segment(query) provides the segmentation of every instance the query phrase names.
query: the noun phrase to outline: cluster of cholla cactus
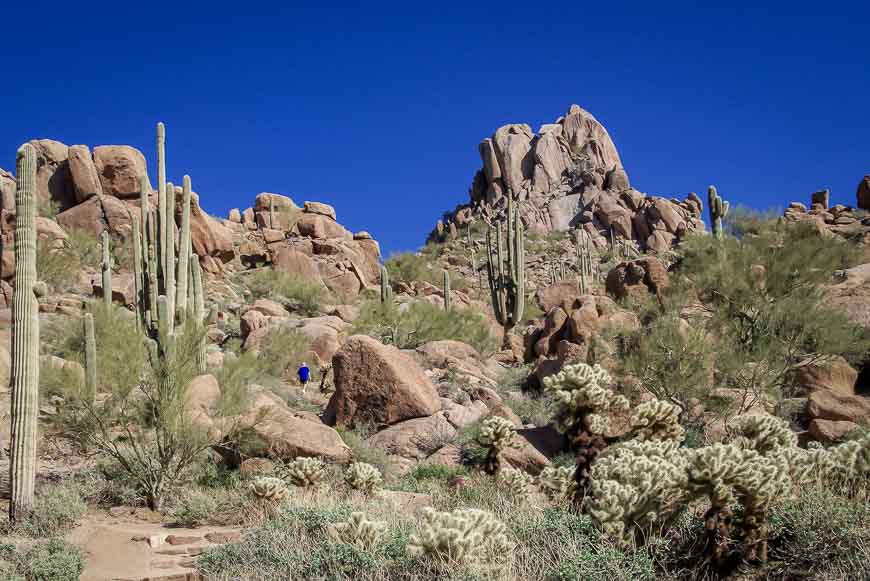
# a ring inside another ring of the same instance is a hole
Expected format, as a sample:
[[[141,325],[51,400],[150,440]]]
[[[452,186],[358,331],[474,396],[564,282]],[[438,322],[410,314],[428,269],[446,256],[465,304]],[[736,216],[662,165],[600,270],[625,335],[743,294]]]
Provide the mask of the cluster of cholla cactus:
[[[548,467],[542,470],[538,477],[538,484],[542,491],[551,499],[558,503],[564,503],[571,502],[574,498],[576,489],[575,474],[575,468],[571,467],[559,466],[561,467]]]
[[[712,234],[717,238],[722,238],[723,234],[722,219],[726,217],[729,211],[729,202],[723,200],[718,194],[715,186],[711,185],[708,188],[708,205],[710,214]]]
[[[654,399],[637,406],[632,414],[631,421],[631,435],[641,441],[652,440],[665,440],[682,441],[685,432],[679,421],[681,409],[677,405],[667,402]]]
[[[286,478],[289,482],[295,486],[308,489],[318,489],[324,485],[325,471],[325,464],[320,458],[300,457],[287,464],[285,468]]]
[[[35,147],[26,143],[17,151],[16,168],[17,183],[15,200],[16,208],[14,247],[16,272],[12,308],[12,360],[10,385],[12,389],[10,458],[10,492],[9,517],[13,523],[23,521],[33,509],[37,457],[36,453],[39,373],[39,324],[37,299],[34,290],[36,279],[36,227],[35,223],[37,202],[36,181],[37,161]]]
[[[529,496],[529,487],[533,482],[534,478],[523,470],[506,467],[499,472],[498,477],[499,482],[508,492],[513,500],[523,503],[527,501]]]
[[[491,476],[497,474],[501,468],[501,453],[508,448],[519,446],[515,441],[516,431],[512,422],[499,416],[492,416],[484,421],[477,439],[479,444],[487,449],[484,465],[484,471]]]
[[[274,503],[279,503],[288,500],[290,493],[283,479],[272,477],[259,477],[250,484],[250,488],[255,497]]]
[[[487,235],[488,278],[493,309],[496,319],[504,329],[504,343],[508,344],[510,331],[522,320],[525,303],[525,268],[524,227],[512,196],[509,195],[505,222],[500,221],[494,226],[490,225]]]
[[[628,399],[605,387],[612,381],[606,370],[598,365],[592,366],[581,363],[567,366],[557,374],[544,379],[544,386],[552,395],[554,402],[554,422],[557,428],[565,434],[572,448],[577,454],[575,473],[575,501],[580,502],[588,487],[591,466],[597,457],[608,445],[607,433],[610,429],[610,415],[615,412],[626,411],[629,406]]]
[[[684,496],[685,486],[685,458],[678,448],[679,442],[667,439],[653,440],[632,439],[612,446],[603,451],[593,466],[591,482],[585,500],[585,508],[603,531],[619,542],[629,540],[628,531],[635,527],[642,529],[667,518]]]
[[[385,522],[367,520],[363,512],[353,512],[347,522],[333,524],[328,527],[327,531],[331,539],[337,542],[356,546],[364,550],[371,551],[379,544],[387,527]]]
[[[489,512],[477,509],[458,509],[451,512],[439,512],[429,507],[424,510],[424,521],[418,533],[411,536],[407,549],[410,556],[430,558],[436,565],[445,564],[455,564],[485,568],[493,572],[509,567],[513,546],[507,535],[505,525]]]
[[[382,476],[378,468],[370,464],[362,462],[355,462],[350,465],[347,470],[345,476],[345,481],[351,489],[358,490],[368,495],[376,493],[381,487],[383,483]]]

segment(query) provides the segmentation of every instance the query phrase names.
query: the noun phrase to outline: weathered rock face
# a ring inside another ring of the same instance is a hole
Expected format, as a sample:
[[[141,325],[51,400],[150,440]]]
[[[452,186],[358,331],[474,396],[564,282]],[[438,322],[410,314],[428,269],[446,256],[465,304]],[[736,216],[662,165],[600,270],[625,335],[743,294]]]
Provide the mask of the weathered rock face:
[[[648,292],[658,296],[666,289],[669,283],[669,276],[663,263],[656,258],[650,257],[627,262],[620,263],[609,272],[606,279],[606,285],[607,291],[618,299],[628,296],[636,296],[640,298]]]
[[[357,423],[395,424],[406,420],[433,415],[441,409],[441,404],[435,387],[412,357],[391,346],[385,346],[369,336],[357,335],[349,338],[333,359],[336,392],[329,403],[329,415],[336,424],[351,426]]]
[[[68,147],[63,143],[48,139],[40,139],[29,142],[35,147],[37,154],[37,194],[41,202],[53,201],[62,209],[70,207],[75,203],[71,185]]]
[[[541,233],[584,228],[599,247],[606,244],[605,234],[635,240],[641,248],[664,252],[688,232],[705,229],[702,220],[703,205],[697,195],[691,194],[683,201],[648,196],[632,188],[615,146],[605,128],[588,112],[573,104],[567,114],[552,124],[543,125],[536,134],[525,124],[506,124],[478,145],[483,166],[472,183],[469,205],[458,207],[430,237],[440,238],[470,221],[475,213],[487,215],[498,214],[505,207],[508,196],[518,200],[523,221],[528,229]]]
[[[98,196],[103,194],[102,183],[95,164],[91,156],[89,148],[84,145],[74,145],[69,148],[69,164],[72,184],[76,202],[80,203],[95,195]]]
[[[145,158],[143,154],[133,147],[121,145],[97,146],[93,153],[94,164],[102,186],[102,193],[124,199],[138,198],[140,194],[140,178],[147,175]]]
[[[857,205],[859,209],[870,210],[870,175],[865,175],[859,184],[856,193]]]

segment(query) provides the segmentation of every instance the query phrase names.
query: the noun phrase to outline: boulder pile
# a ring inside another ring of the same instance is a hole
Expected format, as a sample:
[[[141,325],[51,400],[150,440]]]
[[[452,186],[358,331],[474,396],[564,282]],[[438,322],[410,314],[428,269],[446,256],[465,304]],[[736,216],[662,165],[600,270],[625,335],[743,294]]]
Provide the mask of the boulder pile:
[[[527,124],[506,124],[480,143],[479,150],[483,165],[474,177],[468,203],[457,208],[436,225],[431,237],[437,239],[453,235],[476,216],[489,217],[503,211],[509,195],[519,202],[522,218],[528,230],[542,234],[555,231],[586,230],[598,247],[603,247],[611,236],[635,241],[638,247],[660,252],[667,250],[689,232],[704,229],[702,200],[692,192],[683,201],[647,195],[631,187],[628,175],[622,164],[616,148],[606,129],[588,112],[574,104],[567,113],[551,124],[542,125],[535,134]]]

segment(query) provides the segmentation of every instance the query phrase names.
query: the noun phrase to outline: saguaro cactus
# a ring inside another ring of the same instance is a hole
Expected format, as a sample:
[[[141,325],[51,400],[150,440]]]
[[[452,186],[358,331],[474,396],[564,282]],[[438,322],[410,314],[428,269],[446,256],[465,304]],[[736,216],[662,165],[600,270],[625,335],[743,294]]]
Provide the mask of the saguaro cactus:
[[[179,321],[183,322],[185,318],[186,305],[188,294],[189,262],[191,249],[190,216],[190,208],[192,188],[190,176],[185,175],[183,179],[182,213],[179,246],[178,273],[176,297],[176,309]]]
[[[33,508],[36,467],[37,421],[39,374],[39,325],[37,300],[33,288],[36,281],[36,171],[37,167],[36,152],[32,145],[26,143],[17,151],[16,222],[14,235],[16,272],[12,310],[13,323],[11,384],[12,388],[10,477],[11,483],[11,501],[9,507],[9,514],[11,522],[21,522]]]
[[[111,307],[112,303],[112,269],[113,263],[110,251],[110,244],[109,235],[107,230],[103,230],[101,237],[102,259],[101,264],[102,276],[103,298],[106,308]]]
[[[167,189],[166,180],[165,143],[165,127],[162,122],[158,122],[157,127],[158,180],[158,225],[160,241],[166,239],[166,225],[164,210],[166,203],[166,193]],[[161,252],[157,259],[157,267],[160,272],[164,272],[165,258],[165,252]]]
[[[723,234],[722,223],[722,219],[727,217],[729,209],[729,202],[723,200],[718,194],[715,186],[711,185],[708,189],[708,203],[711,221],[711,228],[713,235],[717,238],[722,238]]]
[[[389,276],[387,269],[383,266],[381,266],[380,274],[381,290],[381,302],[385,304],[392,301],[392,288],[390,283]]]
[[[176,263],[177,257],[175,243],[175,224],[174,220],[176,201],[175,186],[171,183],[166,184],[166,205],[163,209],[166,225],[164,244],[165,266],[165,287],[164,291],[167,301],[167,307],[171,315],[168,321],[170,333],[174,327],[175,319],[176,279]]]
[[[88,400],[92,401],[96,394],[97,386],[97,359],[95,335],[93,314],[87,312],[83,318],[84,331],[85,337],[85,395]]]
[[[589,237],[584,235],[580,239],[576,248],[578,259],[578,266],[580,277],[580,289],[582,294],[586,294],[592,291],[594,281],[593,274],[593,263],[592,254],[590,248],[590,244]]]
[[[495,227],[491,226],[487,233],[488,267],[488,277],[493,308],[496,318],[504,329],[504,344],[508,344],[510,331],[522,318],[525,299],[525,271],[524,232],[523,225],[512,197],[509,197],[505,223],[499,222]],[[502,242],[504,225],[506,233],[506,254]]]
[[[444,310],[449,311],[452,306],[451,293],[449,272],[446,269],[443,273],[443,278]]]

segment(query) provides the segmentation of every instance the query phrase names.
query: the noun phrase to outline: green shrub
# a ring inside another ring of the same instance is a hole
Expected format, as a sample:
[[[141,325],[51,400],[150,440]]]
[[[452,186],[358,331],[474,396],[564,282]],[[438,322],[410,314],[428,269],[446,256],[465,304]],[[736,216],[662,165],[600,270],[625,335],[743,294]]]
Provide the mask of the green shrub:
[[[15,530],[26,535],[39,538],[44,538],[62,535],[75,527],[78,521],[85,513],[87,509],[78,490],[74,486],[58,485],[52,485],[41,490],[36,496],[33,509],[24,521],[16,525]]]
[[[770,226],[784,215],[781,207],[768,208],[767,210],[759,211],[749,207],[741,205],[731,208],[724,220],[725,231],[736,237],[741,238],[747,235],[757,235]]]
[[[495,348],[496,344],[484,315],[473,310],[457,308],[447,311],[440,307],[424,302],[414,302],[407,305],[399,305],[377,301],[368,301],[362,305],[360,316],[354,323],[353,332],[369,335],[385,343],[392,344],[403,349],[412,349],[431,341],[451,339],[467,343],[482,353],[491,353]]]
[[[440,269],[433,268],[432,262],[437,256],[437,250],[433,252],[422,252],[418,254],[411,252],[404,252],[393,254],[384,264],[389,274],[391,282],[403,282],[409,285],[415,281],[428,282],[440,288],[443,276]],[[438,248],[433,245],[433,249]]]
[[[328,299],[328,294],[321,285],[313,284],[288,273],[267,268],[258,270],[244,277],[243,282],[251,292],[254,298],[269,298],[280,302],[289,309],[305,315],[313,315],[317,314],[323,301]]]
[[[289,329],[282,327],[275,327],[262,342],[262,347],[257,360],[264,373],[272,377],[283,379],[292,378],[303,361],[308,357],[311,344],[311,339],[304,334],[294,329]]]
[[[336,429],[345,444],[351,449],[354,461],[370,464],[378,468],[382,474],[386,472],[389,465],[389,460],[385,451],[381,449],[370,446],[366,441],[369,436],[373,433],[373,428],[364,426],[358,426],[354,429],[349,429],[343,426],[337,426]]]
[[[9,581],[78,581],[84,568],[84,556],[78,548],[60,539],[55,538],[32,546],[24,550],[20,550],[11,545],[5,544],[0,545],[0,576]]]
[[[218,507],[218,502],[216,498],[206,492],[197,490],[193,490],[188,492],[173,511],[172,516],[176,524],[183,527],[196,527],[207,523]]]

